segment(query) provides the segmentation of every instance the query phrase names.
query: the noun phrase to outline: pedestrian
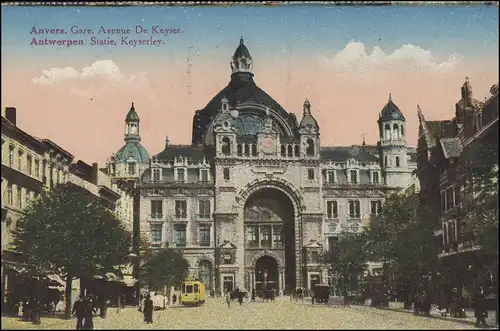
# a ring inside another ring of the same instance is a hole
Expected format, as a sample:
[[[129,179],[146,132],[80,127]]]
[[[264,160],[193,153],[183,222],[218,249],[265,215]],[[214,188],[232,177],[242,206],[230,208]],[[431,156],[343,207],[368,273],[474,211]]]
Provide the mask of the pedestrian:
[[[23,320],[23,304],[22,300],[20,300],[17,305],[17,312],[18,310],[17,316],[18,314],[18,320],[21,321]]]
[[[24,299],[23,308],[23,316],[22,320],[26,322],[30,321],[31,319],[31,305],[32,307],[31,301],[28,296]]]
[[[93,305],[93,300],[92,296],[88,295],[85,299],[83,304],[84,308],[84,316],[83,329],[86,330],[93,330],[94,326],[93,321],[93,317],[96,312],[97,314],[97,311]]]
[[[172,297],[172,301],[175,306],[177,299],[177,298],[176,294],[174,293]]]
[[[83,328],[83,321],[85,314],[84,298],[83,294],[80,294],[79,298],[75,301],[72,312],[73,315],[76,315],[77,319],[76,330],[82,330]]]
[[[255,288],[253,288],[251,294],[251,301],[255,301],[256,293]]]
[[[144,318],[144,322],[149,323],[153,323],[153,319],[152,318],[154,306],[153,305],[153,300],[152,302],[151,297],[148,293],[145,299],[143,308]]]
[[[483,327],[487,327],[487,324],[485,319],[488,315],[487,309],[486,300],[482,291],[478,291],[474,296],[472,300],[472,303],[474,311],[474,315],[476,319],[476,327],[482,326]]]
[[[142,293],[141,293],[139,297],[138,311],[141,312],[143,311],[143,307],[142,305],[144,297]]]
[[[225,295],[225,299],[229,309],[230,306],[231,298],[230,293],[229,291],[226,291]]]

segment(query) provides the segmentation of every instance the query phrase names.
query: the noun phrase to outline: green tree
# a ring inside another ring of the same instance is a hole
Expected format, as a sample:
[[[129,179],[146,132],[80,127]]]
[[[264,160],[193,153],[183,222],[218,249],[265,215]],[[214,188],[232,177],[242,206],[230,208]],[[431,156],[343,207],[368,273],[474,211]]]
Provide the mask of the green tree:
[[[31,267],[31,272],[37,274],[46,274],[51,273],[66,276],[66,316],[70,318],[71,306],[71,287],[73,278],[81,278],[92,279],[95,274],[103,276],[108,272],[114,272],[120,274],[120,266],[128,262],[132,239],[131,235],[113,213],[103,206],[97,199],[73,184],[65,184],[59,186],[51,192],[41,194],[26,210],[13,234],[13,248],[24,255],[25,260]]]
[[[465,198],[465,226],[464,233],[468,238],[472,238],[483,250],[493,257],[493,264],[489,266],[493,275],[494,293],[498,293],[498,278],[499,222],[499,212],[498,181],[499,173],[498,132],[498,128],[492,131],[485,137],[482,140],[468,146],[465,151],[464,156],[468,178],[466,188],[467,195]],[[498,323],[499,314],[498,301],[497,297],[496,314],[496,322]]]
[[[182,251],[171,248],[160,248],[162,249],[153,250],[148,254],[141,267],[141,279],[144,285],[147,285],[150,291],[163,291],[166,286],[169,291],[171,286],[179,285],[188,276],[189,266],[187,261],[183,258]]]
[[[323,261],[330,266],[336,276],[336,278],[341,280],[342,290],[347,290],[347,285],[349,281],[357,278],[367,267],[368,256],[366,248],[367,241],[364,233],[343,232],[335,243],[323,256]]]
[[[407,195],[395,192],[386,199],[380,215],[372,217],[366,231],[369,238],[369,250],[371,260],[384,261],[390,273],[398,275],[403,284],[406,294],[411,295],[411,285],[420,283],[423,277],[436,271],[438,261],[436,248],[433,243],[433,227],[432,219],[427,216],[427,211],[421,208],[418,194],[414,193]]]

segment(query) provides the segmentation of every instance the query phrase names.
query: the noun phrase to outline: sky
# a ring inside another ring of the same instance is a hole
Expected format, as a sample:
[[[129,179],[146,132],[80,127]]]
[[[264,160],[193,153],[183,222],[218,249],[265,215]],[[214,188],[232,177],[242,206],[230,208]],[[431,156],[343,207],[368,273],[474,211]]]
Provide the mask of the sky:
[[[289,112],[295,113],[300,121],[304,99],[310,100],[312,113],[320,124],[321,145],[360,145],[364,136],[368,144],[376,144],[379,137],[377,119],[390,94],[407,119],[407,144],[415,147],[418,133],[417,103],[428,120],[451,119],[461,95],[460,89],[466,77],[470,77],[474,98],[482,100],[490,95],[490,87],[498,82],[498,6],[367,6],[283,5],[275,7],[242,6],[182,7],[2,7],[1,74],[1,107],[17,107],[17,126],[33,135],[52,140],[86,163],[99,162],[103,167],[107,158],[124,144],[125,117],[133,101],[140,118],[140,130],[143,144],[152,156],[163,150],[166,135],[172,144],[190,144],[194,111],[203,108],[229,82],[231,57],[242,35],[253,58],[254,82]],[[133,46],[130,40],[157,40],[158,44]],[[131,34],[98,33],[112,29],[131,29]],[[92,45],[92,38],[107,41],[108,45]],[[43,45],[45,38],[49,39],[57,44]],[[80,34],[84,29],[90,29],[94,34]],[[58,28],[67,34],[54,34]]]

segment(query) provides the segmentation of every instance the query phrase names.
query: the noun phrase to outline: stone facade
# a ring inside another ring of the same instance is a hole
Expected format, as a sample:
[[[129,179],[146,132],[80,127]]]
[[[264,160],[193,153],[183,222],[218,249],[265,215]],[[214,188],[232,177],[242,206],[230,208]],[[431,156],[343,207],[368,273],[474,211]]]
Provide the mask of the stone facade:
[[[405,136],[405,118],[391,98],[381,112],[378,122],[381,140],[375,145],[357,145],[342,147],[320,145],[320,127],[311,112],[311,104],[307,99],[303,106],[303,114],[300,124],[294,114],[287,112],[253,82],[251,55],[242,39],[231,61],[231,82],[202,109],[196,111],[193,120],[193,140],[191,145],[173,145],[166,139],[165,150],[151,158],[148,168],[141,175],[138,186],[141,191],[140,212],[141,235],[146,236],[154,247],[172,247],[182,249],[193,273],[201,278],[209,288],[218,290],[226,287],[252,289],[265,282],[281,292],[287,287],[309,287],[314,283],[327,281],[327,271],[319,259],[323,251],[329,248],[330,239],[345,231],[359,231],[372,213],[379,213],[386,193],[404,188],[411,183],[411,175],[415,167],[415,149],[407,147]]]

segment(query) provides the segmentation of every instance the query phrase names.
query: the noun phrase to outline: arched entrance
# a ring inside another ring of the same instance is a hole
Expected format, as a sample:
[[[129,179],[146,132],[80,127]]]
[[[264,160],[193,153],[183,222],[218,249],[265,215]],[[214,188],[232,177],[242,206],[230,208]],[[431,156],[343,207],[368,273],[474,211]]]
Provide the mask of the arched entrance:
[[[295,212],[296,208],[289,196],[279,189],[271,187],[264,187],[252,192],[246,201],[244,208],[245,242],[245,250],[260,252],[271,250],[279,256],[284,256],[284,263],[282,262],[285,267],[284,288],[294,288],[296,284]],[[264,267],[258,269],[257,266],[261,265],[256,262],[255,279],[255,285],[259,287],[258,281],[264,281]],[[278,286],[278,280],[279,274],[277,270],[277,266],[272,266],[276,271],[276,286]],[[276,262],[272,257],[268,257]],[[257,273],[260,269],[261,274]]]
[[[198,275],[199,279],[205,284],[207,291],[209,291],[214,288],[213,287],[213,282],[212,284],[213,276],[213,267],[211,261],[207,260],[201,260],[199,264],[199,268]]]
[[[255,283],[256,289],[261,289],[265,288],[270,289],[275,289],[278,293],[279,289],[279,282],[278,263],[272,256],[264,255],[257,260],[255,264]]]

